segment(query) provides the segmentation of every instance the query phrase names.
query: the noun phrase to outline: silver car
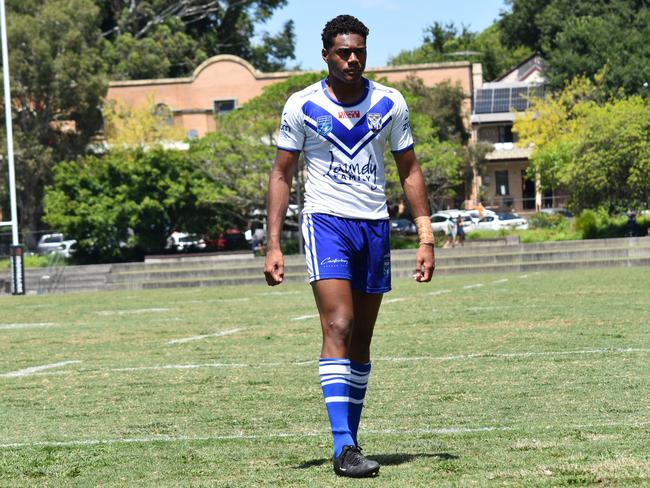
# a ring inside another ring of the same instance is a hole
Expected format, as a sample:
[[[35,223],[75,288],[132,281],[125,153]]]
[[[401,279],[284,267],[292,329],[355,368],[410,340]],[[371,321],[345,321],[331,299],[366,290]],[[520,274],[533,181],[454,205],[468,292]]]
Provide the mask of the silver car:
[[[68,240],[60,233],[44,234],[39,240],[36,249],[38,254],[43,255],[54,253],[58,253],[67,258],[71,257],[74,252],[74,244],[76,244],[76,240]]]

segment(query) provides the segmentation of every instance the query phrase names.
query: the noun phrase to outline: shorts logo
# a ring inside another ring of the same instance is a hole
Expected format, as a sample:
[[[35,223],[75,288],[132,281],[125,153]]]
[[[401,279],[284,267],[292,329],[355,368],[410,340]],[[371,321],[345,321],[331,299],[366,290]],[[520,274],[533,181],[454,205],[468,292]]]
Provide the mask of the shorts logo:
[[[333,124],[331,116],[321,116],[317,118],[317,131],[319,134],[324,136],[331,132]]]
[[[348,259],[344,258],[337,258],[325,257],[320,263],[321,266],[328,266],[347,265],[348,263]]]
[[[384,259],[383,272],[384,276],[390,276],[391,272],[391,264],[390,255],[388,255],[384,257]]]
[[[366,115],[367,119],[367,123],[370,130],[374,132],[379,132],[382,128],[382,120],[381,122],[382,117],[381,113],[367,113]]]
[[[360,118],[360,111],[356,110],[352,111],[341,111],[337,114],[339,119],[350,118]]]

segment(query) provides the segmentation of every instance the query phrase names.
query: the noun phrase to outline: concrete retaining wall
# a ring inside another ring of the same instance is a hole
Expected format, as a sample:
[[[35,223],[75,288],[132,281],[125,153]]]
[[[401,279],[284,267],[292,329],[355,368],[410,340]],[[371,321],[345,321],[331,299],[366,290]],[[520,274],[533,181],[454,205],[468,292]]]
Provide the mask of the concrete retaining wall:
[[[149,257],[145,263],[128,263],[109,265],[69,266],[53,269],[26,269],[26,287],[29,293],[61,293],[77,291],[86,291],[251,284],[264,284],[263,271],[263,258],[245,252],[228,255],[190,255]],[[436,274],[516,272],[592,267],[631,266],[650,266],[650,237],[551,242],[531,244],[496,243],[436,250]],[[415,250],[397,250],[392,252],[392,271],[394,277],[406,277],[412,274]],[[295,255],[285,257],[285,280],[289,282],[306,282],[304,256]],[[0,280],[9,281],[8,269],[4,275],[0,274]]]

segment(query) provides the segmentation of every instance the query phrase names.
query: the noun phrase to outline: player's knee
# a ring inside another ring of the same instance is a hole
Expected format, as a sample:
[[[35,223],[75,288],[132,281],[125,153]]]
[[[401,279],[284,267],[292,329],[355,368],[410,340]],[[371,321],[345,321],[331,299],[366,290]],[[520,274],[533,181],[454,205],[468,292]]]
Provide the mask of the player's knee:
[[[336,315],[338,316],[328,317],[324,327],[327,339],[348,344],[352,329],[352,318],[344,315]]]

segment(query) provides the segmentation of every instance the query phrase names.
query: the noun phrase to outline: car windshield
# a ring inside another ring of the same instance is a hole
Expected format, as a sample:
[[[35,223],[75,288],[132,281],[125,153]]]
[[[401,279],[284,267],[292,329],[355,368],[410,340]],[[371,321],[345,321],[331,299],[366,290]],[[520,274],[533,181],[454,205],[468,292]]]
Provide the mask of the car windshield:
[[[501,214],[498,216],[499,220],[511,220],[519,218],[517,215],[510,213],[504,213],[506,214]]]
[[[438,215],[434,215],[432,219],[432,222],[443,222],[449,219],[448,218],[447,216]]]

